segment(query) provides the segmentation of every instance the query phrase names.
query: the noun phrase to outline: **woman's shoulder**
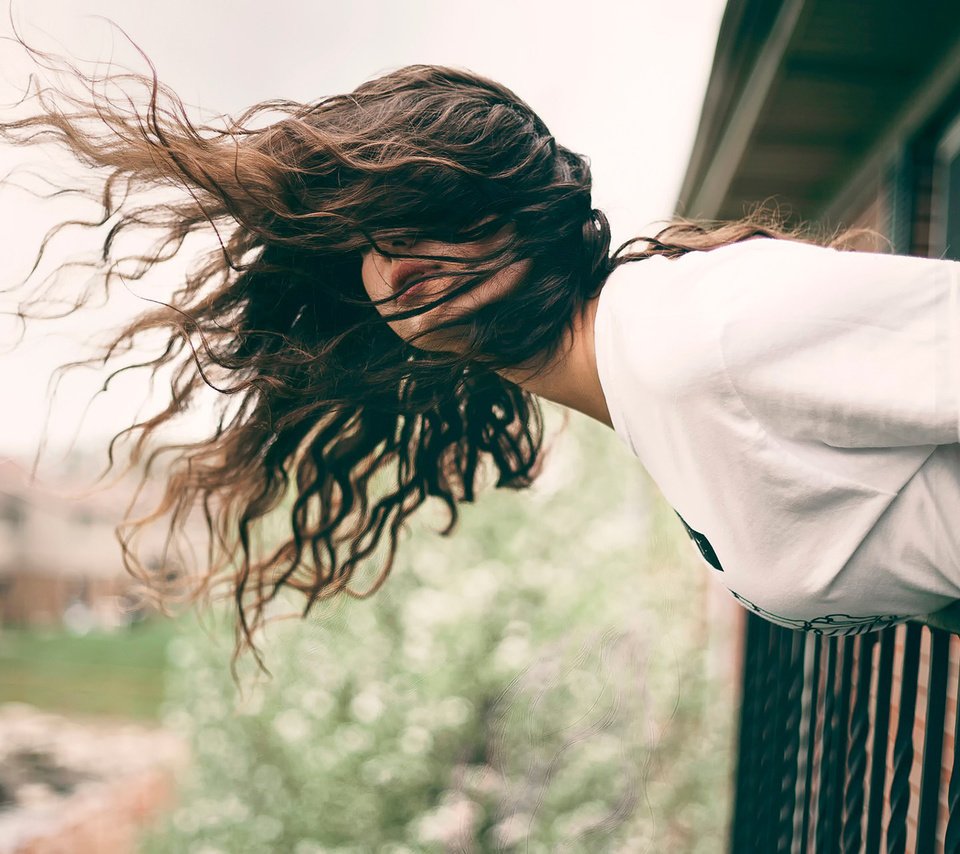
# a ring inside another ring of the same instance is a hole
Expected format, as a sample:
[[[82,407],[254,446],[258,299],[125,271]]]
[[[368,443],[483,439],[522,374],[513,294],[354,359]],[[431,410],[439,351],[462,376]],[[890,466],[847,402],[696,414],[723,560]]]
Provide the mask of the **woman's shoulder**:
[[[875,255],[875,253],[851,253],[823,245],[787,239],[758,237],[723,245],[712,249],[691,250],[677,256],[658,254],[624,263],[615,269],[608,282],[617,290],[625,290],[641,280],[646,284],[654,285],[659,282],[691,280],[700,281],[711,271],[721,272],[736,269],[745,270],[752,269],[763,272],[786,271],[786,265],[796,266],[829,264],[842,255]]]

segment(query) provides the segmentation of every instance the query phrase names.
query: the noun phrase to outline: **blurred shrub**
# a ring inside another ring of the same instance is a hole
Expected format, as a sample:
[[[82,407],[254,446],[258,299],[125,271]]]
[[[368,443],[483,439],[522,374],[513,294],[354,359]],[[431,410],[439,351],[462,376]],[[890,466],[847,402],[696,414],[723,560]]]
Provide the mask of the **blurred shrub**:
[[[732,691],[706,682],[703,669],[703,568],[695,561],[679,521],[614,434],[576,415],[537,487],[522,493],[493,492],[464,509],[460,529],[448,540],[433,534],[429,517],[402,546],[388,583],[369,600],[338,599],[306,618],[271,625],[265,649],[272,680],[246,678],[243,695],[237,696],[228,672],[231,614],[222,614],[214,632],[186,631],[171,644],[171,690],[164,720],[188,736],[196,756],[189,776],[182,781],[181,805],[142,847],[145,854],[280,852],[296,854],[447,851],[717,851],[726,828]]]

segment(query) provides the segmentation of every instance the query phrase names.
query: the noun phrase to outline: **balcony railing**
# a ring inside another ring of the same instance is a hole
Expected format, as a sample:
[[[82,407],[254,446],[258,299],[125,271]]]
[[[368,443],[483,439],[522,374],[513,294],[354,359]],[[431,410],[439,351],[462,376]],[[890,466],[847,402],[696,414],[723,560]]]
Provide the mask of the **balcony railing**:
[[[957,714],[957,692],[960,681],[960,623],[957,605],[930,617],[863,634],[835,636],[808,634],[780,627],[749,613],[746,626],[736,785],[730,845],[731,854],[782,852],[918,852],[960,852],[960,718]]]

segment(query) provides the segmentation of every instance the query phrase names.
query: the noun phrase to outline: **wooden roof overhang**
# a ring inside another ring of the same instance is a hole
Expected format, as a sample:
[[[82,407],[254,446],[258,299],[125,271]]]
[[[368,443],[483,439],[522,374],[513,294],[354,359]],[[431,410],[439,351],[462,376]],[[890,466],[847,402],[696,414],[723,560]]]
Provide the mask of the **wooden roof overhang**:
[[[960,0],[917,0],[910,4],[878,0],[729,0],[724,12],[698,129],[676,207],[678,215],[711,219],[734,219],[743,216],[754,202],[776,201],[788,218],[830,222],[855,210],[902,146],[960,86]]]

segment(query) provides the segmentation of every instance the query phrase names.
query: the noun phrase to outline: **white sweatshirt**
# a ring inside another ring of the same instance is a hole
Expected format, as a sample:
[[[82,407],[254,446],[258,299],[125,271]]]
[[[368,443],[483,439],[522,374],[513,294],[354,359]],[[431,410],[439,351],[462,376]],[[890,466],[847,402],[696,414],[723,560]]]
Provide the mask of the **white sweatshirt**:
[[[595,320],[596,357],[600,382],[617,436],[634,452],[681,520],[705,564],[742,604],[780,625],[826,634],[859,633],[936,611],[960,596],[960,261],[846,251],[786,240],[756,238],[713,250],[692,252],[675,259],[656,256],[617,267],[602,289]]]

